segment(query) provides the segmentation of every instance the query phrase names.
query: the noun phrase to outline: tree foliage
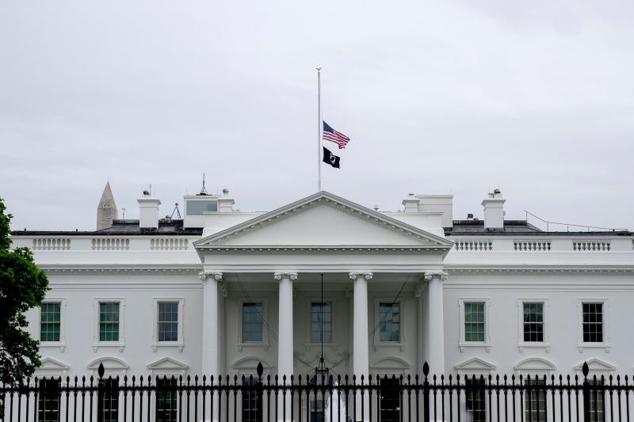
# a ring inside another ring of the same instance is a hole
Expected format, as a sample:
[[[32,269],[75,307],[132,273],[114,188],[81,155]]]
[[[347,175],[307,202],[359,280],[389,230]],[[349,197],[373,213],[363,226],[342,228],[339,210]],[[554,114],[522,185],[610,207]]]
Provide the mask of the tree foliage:
[[[7,384],[22,383],[25,378],[31,376],[36,368],[40,365],[40,357],[38,351],[39,342],[31,337],[26,330],[28,323],[25,313],[29,309],[40,305],[48,288],[48,281],[46,275],[35,265],[32,252],[27,248],[17,248],[11,251],[10,226],[11,214],[7,214],[4,202],[0,197],[0,382]]]

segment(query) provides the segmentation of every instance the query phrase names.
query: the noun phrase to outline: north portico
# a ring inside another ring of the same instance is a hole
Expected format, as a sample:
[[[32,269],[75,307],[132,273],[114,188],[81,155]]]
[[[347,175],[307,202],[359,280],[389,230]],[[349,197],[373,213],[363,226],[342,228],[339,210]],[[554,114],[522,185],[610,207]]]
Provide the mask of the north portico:
[[[193,243],[204,267],[199,277],[203,280],[202,369],[207,374],[247,371],[261,360],[269,372],[287,376],[296,373],[308,373],[316,365],[320,346],[310,339],[311,305],[329,306],[330,330],[324,353],[326,364],[337,372],[367,376],[372,372],[412,373],[421,371],[423,361],[427,360],[434,372],[444,372],[443,281],[446,277],[443,262],[453,243],[444,237],[439,212],[417,213],[415,219],[407,222],[362,206],[327,192],[321,192],[218,232],[203,231],[203,238]],[[239,331],[246,325],[236,323],[245,315],[239,308],[257,304],[266,332],[259,342],[242,342]],[[398,320],[399,333],[390,341],[382,341],[378,333],[385,328],[379,316],[391,304],[399,304],[392,312]],[[323,303],[318,295],[322,273],[324,277],[325,294]]]

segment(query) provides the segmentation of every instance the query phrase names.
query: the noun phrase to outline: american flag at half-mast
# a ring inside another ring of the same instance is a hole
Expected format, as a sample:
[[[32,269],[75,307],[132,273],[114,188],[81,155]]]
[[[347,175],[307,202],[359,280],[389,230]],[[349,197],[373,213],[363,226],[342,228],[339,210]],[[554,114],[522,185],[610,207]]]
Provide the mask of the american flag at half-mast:
[[[347,144],[350,140],[350,138],[342,133],[335,130],[324,121],[323,122],[323,131],[322,136],[323,140],[329,141],[337,144],[339,149],[344,149]]]

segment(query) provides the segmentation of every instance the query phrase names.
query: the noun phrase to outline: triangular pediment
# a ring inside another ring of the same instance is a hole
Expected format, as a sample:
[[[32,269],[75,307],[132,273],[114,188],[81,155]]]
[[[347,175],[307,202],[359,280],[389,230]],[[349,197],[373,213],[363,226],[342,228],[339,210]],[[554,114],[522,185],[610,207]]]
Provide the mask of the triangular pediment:
[[[57,359],[50,357],[45,357],[40,360],[41,364],[37,369],[37,371],[56,371],[54,372],[62,371],[66,371],[70,369],[69,365]]]
[[[474,357],[469,359],[455,365],[454,367],[457,371],[470,372],[477,372],[486,371],[488,372],[493,371],[497,368],[494,364],[477,357]]]
[[[154,371],[167,370],[174,370],[183,371],[189,369],[188,365],[180,361],[170,357],[164,357],[157,360],[148,364],[147,363],[147,368]]]
[[[320,192],[217,233],[208,236],[194,243],[197,249],[292,248],[306,249],[321,248],[362,249],[362,248],[435,249],[447,251],[451,248],[452,242],[442,237],[417,228],[327,192]]]

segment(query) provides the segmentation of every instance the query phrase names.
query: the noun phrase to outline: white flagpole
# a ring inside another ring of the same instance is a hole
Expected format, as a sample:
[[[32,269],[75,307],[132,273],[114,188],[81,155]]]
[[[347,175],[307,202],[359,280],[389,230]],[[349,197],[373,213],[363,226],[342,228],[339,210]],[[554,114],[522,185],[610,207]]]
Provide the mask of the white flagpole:
[[[321,136],[322,129],[321,108],[321,95],[320,76],[321,66],[316,67],[317,73],[317,123],[317,147],[318,181],[318,192],[322,190],[321,187],[321,163],[322,159]]]

